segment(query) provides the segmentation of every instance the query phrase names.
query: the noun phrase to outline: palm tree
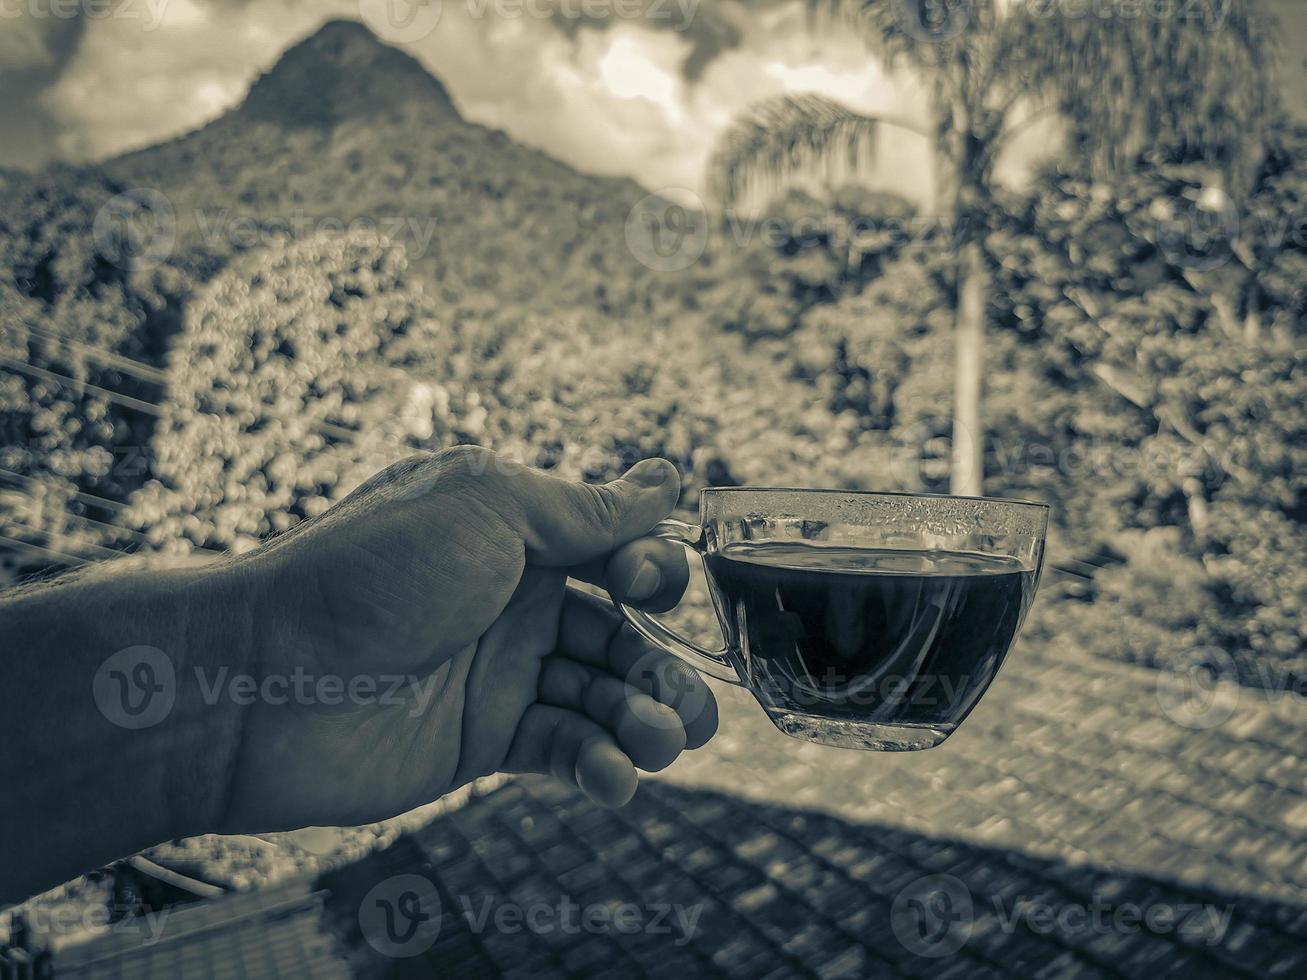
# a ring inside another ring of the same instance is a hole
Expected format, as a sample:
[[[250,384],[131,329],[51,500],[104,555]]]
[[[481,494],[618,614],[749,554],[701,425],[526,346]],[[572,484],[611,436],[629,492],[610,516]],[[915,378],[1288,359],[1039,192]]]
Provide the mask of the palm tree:
[[[981,409],[985,319],[992,285],[984,231],[995,206],[994,164],[1015,133],[1046,114],[1058,113],[1067,131],[1069,147],[1095,176],[1104,177],[1134,164],[1146,150],[1210,162],[1222,188],[1234,199],[1248,187],[1266,151],[1265,135],[1274,106],[1269,76],[1271,27],[1259,0],[1221,0],[1156,7],[1118,2],[1095,10],[1061,0],[807,0],[818,20],[835,13],[857,27],[872,53],[890,65],[905,64],[928,88],[932,117],[925,126],[883,116],[861,114],[820,95],[787,96],[761,103],[730,127],[711,162],[710,183],[718,205],[734,207],[761,182],[776,182],[844,160],[856,169],[887,128],[918,134],[933,141],[937,197],[942,218],[952,225],[955,254],[955,379],[952,492],[975,495],[983,491],[983,431]]]

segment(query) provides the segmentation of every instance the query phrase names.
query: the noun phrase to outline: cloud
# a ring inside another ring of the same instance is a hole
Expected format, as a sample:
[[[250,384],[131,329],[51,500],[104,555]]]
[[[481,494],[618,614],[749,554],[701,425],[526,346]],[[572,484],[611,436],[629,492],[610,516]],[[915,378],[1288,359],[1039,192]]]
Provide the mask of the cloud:
[[[48,66],[52,60],[52,54],[47,44],[47,22],[33,19],[23,13],[14,19],[6,19],[0,30],[0,72],[21,71]]]
[[[909,77],[884,71],[849,32],[811,34],[799,0],[637,0],[635,10],[668,12],[658,23],[645,16],[582,17],[565,12],[595,10],[595,0],[444,0],[435,30],[403,47],[443,80],[465,117],[498,128],[587,172],[633,176],[651,189],[680,186],[700,191],[711,150],[729,122],[757,100],[786,92],[818,91],[862,110],[924,118],[926,99]],[[58,23],[0,19],[0,50],[11,69],[0,73],[6,97],[0,104],[0,165],[33,165],[51,157],[95,160],[190,131],[235,105],[258,74],[272,66],[282,51],[332,16],[358,17],[360,0],[224,0],[119,0],[115,16]],[[929,199],[930,148],[917,136],[888,133],[880,146],[875,184],[925,202]],[[1051,142],[1048,130],[1033,129],[999,169],[1012,179]],[[630,0],[605,0],[613,11],[631,11]],[[683,30],[670,29],[683,22],[683,10],[693,15]]]
[[[0,165],[31,167],[42,164],[48,158],[57,134],[57,124],[41,109],[39,100],[53,83],[72,56],[84,31],[84,25],[80,18],[35,18],[20,8],[0,7],[0,113]]]
[[[908,79],[887,75],[867,54],[860,41],[845,34],[809,35],[800,4],[773,5],[753,16],[738,42],[722,50],[691,80],[683,69],[695,48],[694,38],[629,18],[609,24],[606,30],[581,30],[564,34],[533,18],[481,19],[447,2],[438,29],[408,49],[444,80],[465,117],[498,128],[587,172],[632,176],[651,189],[678,187],[702,193],[709,154],[726,126],[756,100],[790,91],[822,91],[860,109],[909,114],[921,112],[921,95]],[[924,201],[929,195],[928,147],[909,145],[909,138],[887,141],[885,164],[900,175],[888,181],[890,188]]]
[[[322,7],[297,3],[246,4],[167,0],[153,18],[142,3],[138,17],[109,17],[89,24],[75,58],[42,97],[41,106],[57,123],[59,132],[54,150],[60,157],[80,160],[102,158],[165,139],[202,125],[237,103],[260,70],[268,67],[297,35],[309,32],[323,17]]]
[[[699,80],[707,66],[724,52],[740,48],[751,26],[763,12],[789,4],[792,0],[678,0],[612,0],[608,3],[591,3],[554,0],[556,6],[551,17],[555,27],[572,38],[587,30],[603,32],[620,25],[637,24],[650,30],[675,32],[687,42],[677,68],[686,80],[693,82]],[[632,11],[636,16],[620,16],[623,11]]]
[[[404,47],[443,80],[466,118],[497,128],[586,172],[631,176],[652,189],[680,187],[702,192],[709,154],[726,125],[757,99],[789,91],[821,91],[861,108],[908,113],[921,109],[910,87],[880,71],[850,36],[812,37],[805,29],[801,5],[770,2],[740,21],[742,30],[689,78],[684,66],[704,44],[689,32],[669,30],[640,18],[615,19],[605,30],[559,31],[557,17],[492,15],[496,7],[446,0],[436,30]],[[157,19],[104,18],[88,24],[75,56],[39,96],[39,109],[48,122],[48,155],[80,160],[104,158],[187,132],[236,105],[254,78],[273,64],[283,50],[330,17],[357,13],[355,3],[310,4],[271,0],[255,4],[169,0]],[[891,140],[886,166],[904,176],[890,187],[919,198],[928,192],[928,157],[922,147],[906,149]]]

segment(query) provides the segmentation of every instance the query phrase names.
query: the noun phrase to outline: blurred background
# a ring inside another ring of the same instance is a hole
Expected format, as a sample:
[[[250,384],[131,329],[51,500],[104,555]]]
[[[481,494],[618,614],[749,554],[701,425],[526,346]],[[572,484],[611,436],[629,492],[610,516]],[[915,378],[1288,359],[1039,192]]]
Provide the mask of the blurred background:
[[[676,461],[691,514],[702,486],[748,484],[946,491],[1039,499],[1054,506],[1048,568],[1020,644],[985,702],[955,739],[925,755],[869,756],[786,741],[742,694],[723,687],[723,736],[671,769],[606,831],[616,848],[633,833],[665,864],[708,846],[725,885],[685,879],[740,921],[695,935],[684,971],[749,974],[762,961],[796,975],[1075,974],[1291,975],[1307,961],[1307,766],[1307,415],[1307,5],[1298,0],[873,0],[851,5],[743,0],[345,2],[132,0],[59,4],[23,0],[0,12],[0,584],[120,556],[176,563],[242,550],[323,511],[378,467],[416,451],[474,442],[573,479],[608,480],[647,455]],[[219,892],[253,893],[297,874],[339,868],[417,828],[428,861],[452,831],[432,810],[389,826],[296,839],[181,842],[145,861]],[[1169,929],[1041,930],[1003,909],[1085,907],[1103,895],[1137,904],[1215,902],[1235,910],[1219,938]],[[462,847],[484,847],[483,811],[509,836],[576,805],[540,787],[493,784],[438,809],[467,822]],[[109,902],[115,920],[180,898],[126,865],[73,884],[48,902]],[[944,931],[900,925],[903,890],[940,874],[964,886],[964,935],[942,914],[938,881],[922,892]],[[431,955],[472,957],[469,973],[507,969],[483,941],[450,952],[447,928]],[[536,974],[598,972],[546,944]],[[701,581],[679,613],[690,627],[713,629]],[[844,923],[831,897],[896,925]],[[964,939],[948,958],[899,934]],[[803,878],[816,853],[843,883]],[[52,936],[69,947],[104,932],[92,927]]]

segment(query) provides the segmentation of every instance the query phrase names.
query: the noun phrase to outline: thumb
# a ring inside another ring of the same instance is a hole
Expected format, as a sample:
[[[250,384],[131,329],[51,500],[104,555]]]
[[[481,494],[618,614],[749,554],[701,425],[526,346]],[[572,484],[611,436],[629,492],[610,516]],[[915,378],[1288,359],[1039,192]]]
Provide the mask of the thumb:
[[[640,461],[617,480],[601,485],[568,482],[533,470],[522,470],[520,481],[515,481],[528,560],[540,565],[571,566],[602,556],[641,536],[671,513],[679,497],[680,481],[675,467],[666,460],[655,458]]]

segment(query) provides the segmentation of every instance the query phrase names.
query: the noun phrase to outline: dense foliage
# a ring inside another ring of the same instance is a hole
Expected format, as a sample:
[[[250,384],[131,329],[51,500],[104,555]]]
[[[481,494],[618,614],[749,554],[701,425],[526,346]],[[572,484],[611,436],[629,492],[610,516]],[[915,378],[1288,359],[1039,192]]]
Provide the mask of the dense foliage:
[[[1307,381],[1303,344],[1307,255],[1304,133],[1284,129],[1250,197],[1239,206],[1221,193],[1211,173],[1197,166],[1156,164],[1108,188],[1066,175],[1049,174],[992,243],[1009,307],[1008,326],[1038,339],[1047,374],[1076,398],[1041,408],[1053,446],[1082,447],[1078,457],[1101,460],[1076,476],[1064,521],[1080,541],[1114,549],[1131,558],[1125,568],[1098,576],[1092,621],[1077,632],[1121,646],[1105,625],[1114,622],[1151,622],[1168,627],[1151,640],[1106,653],[1154,661],[1186,645],[1214,645],[1232,654],[1246,678],[1264,677],[1267,664],[1297,676],[1305,667],[1307,575],[1302,563],[1307,496],[1307,423],[1303,410]]]
[[[635,185],[586,177],[490,133],[417,101],[382,117],[276,122],[240,111],[185,139],[114,162],[105,173],[61,172],[12,181],[0,211],[1,468],[36,481],[0,480],[0,535],[79,555],[124,547],[242,549],[325,508],[384,463],[414,451],[473,441],[576,479],[609,479],[643,456],[670,456],[685,474],[688,506],[701,485],[746,483],[944,490],[951,437],[955,241],[894,198],[844,188],[825,200],[796,192],[777,202],[764,225],[737,218],[689,270],[657,274],[632,256],[623,232]],[[1231,201],[1210,169],[1158,156],[1112,184],[1054,168],[994,209],[983,235],[995,282],[985,356],[986,492],[1043,498],[1055,506],[1054,562],[1093,577],[1048,576],[1031,628],[1038,637],[1072,637],[1098,655],[1160,664],[1196,646],[1228,651],[1246,681],[1272,684],[1305,671],[1307,382],[1302,340],[1307,309],[1307,137],[1283,128],[1249,195]],[[178,222],[175,246],[152,261],[118,261],[94,226],[107,200],[138,187],[161,189]],[[383,217],[438,221],[430,242],[409,223],[383,235]],[[147,471],[115,465],[123,447],[146,446]],[[88,512],[88,493],[129,507]],[[279,98],[275,71],[259,99]],[[372,226],[342,231],[356,217],[372,217]]]
[[[96,226],[96,217],[123,188],[96,172],[61,167],[39,179],[13,178],[0,204],[0,328],[0,535],[75,555],[105,536],[103,526],[114,507],[85,503],[91,495],[119,502],[148,475],[147,453],[154,419],[149,404],[160,397],[161,385],[150,372],[159,364],[175,323],[176,303],[190,289],[186,275],[166,265],[138,273],[111,240],[122,227]],[[19,558],[41,560],[40,552],[23,551]]]
[[[492,130],[461,120],[441,85],[412,58],[379,43],[359,24],[334,23],[287,53],[271,72],[258,80],[244,105],[193,134],[107,163],[105,168],[124,185],[161,191],[176,212],[178,256],[217,263],[288,237],[303,240],[319,233],[364,232],[402,243],[414,268],[443,291],[484,290],[504,300],[545,306],[580,304],[611,314],[639,314],[652,302],[650,272],[631,255],[624,235],[628,211],[647,193],[632,181],[587,175]],[[327,116],[304,108],[332,103]]]

